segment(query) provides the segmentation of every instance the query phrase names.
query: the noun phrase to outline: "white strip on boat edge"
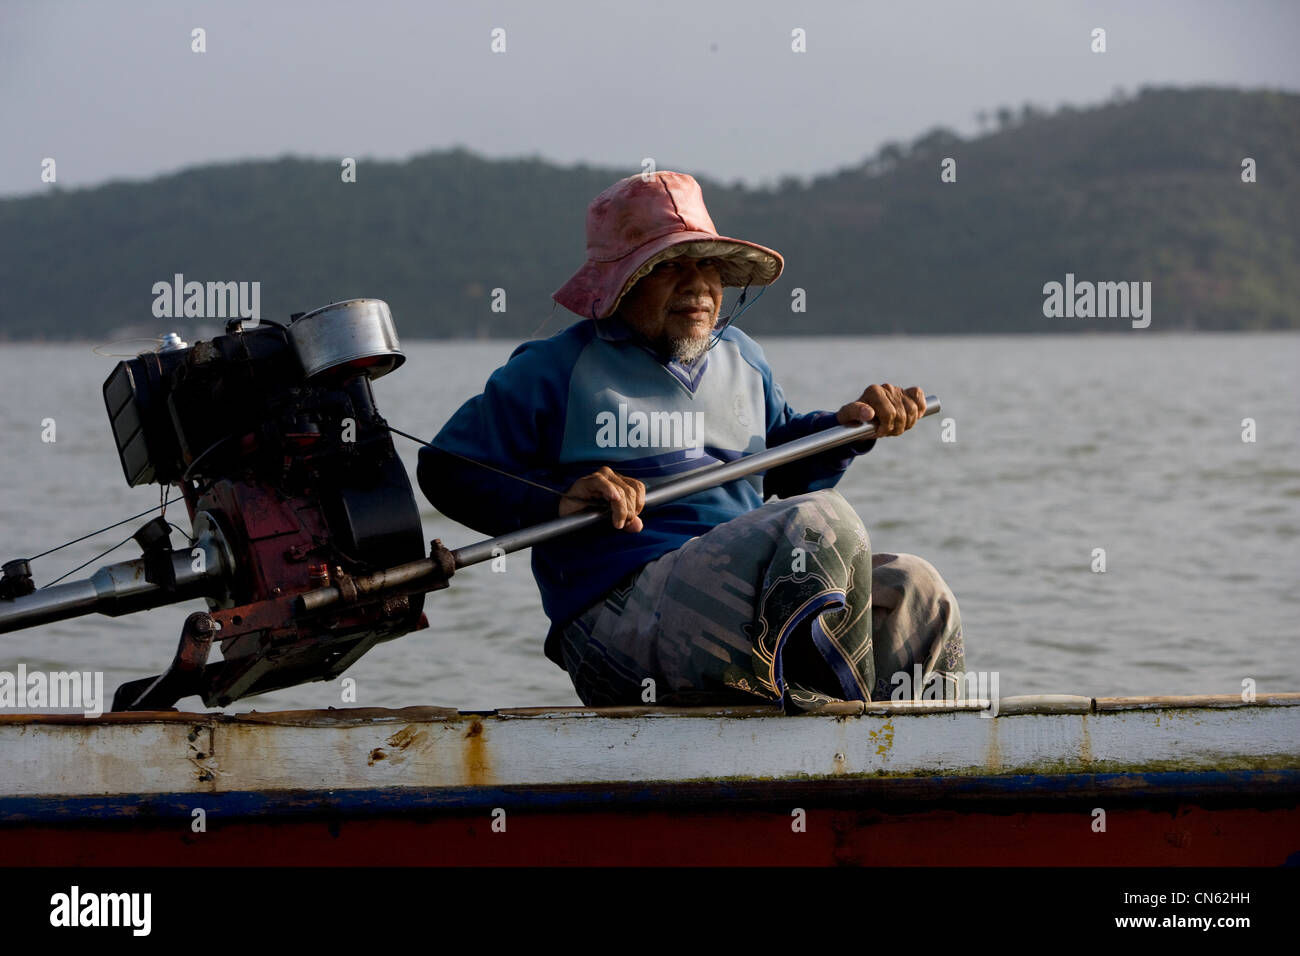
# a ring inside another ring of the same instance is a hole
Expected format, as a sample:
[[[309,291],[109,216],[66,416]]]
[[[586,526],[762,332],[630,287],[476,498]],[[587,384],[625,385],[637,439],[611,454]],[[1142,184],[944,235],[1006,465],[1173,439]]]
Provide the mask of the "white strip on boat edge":
[[[838,704],[816,715],[781,716],[771,708],[510,708],[483,714],[436,707],[376,708],[236,714],[164,712],[109,714],[96,718],[59,714],[0,714],[0,798],[55,796],[522,786],[746,780],[802,781],[832,778],[1300,770],[1300,694],[1273,694],[1249,702],[1230,696],[1093,698],[1053,694],[1002,698],[993,717],[991,701]]]

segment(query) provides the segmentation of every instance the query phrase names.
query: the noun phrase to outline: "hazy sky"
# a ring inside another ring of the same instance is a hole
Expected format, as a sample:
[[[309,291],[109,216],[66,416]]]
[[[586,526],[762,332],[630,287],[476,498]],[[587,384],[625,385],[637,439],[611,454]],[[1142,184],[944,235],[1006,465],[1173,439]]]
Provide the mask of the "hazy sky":
[[[977,111],[1031,101],[1043,107],[1100,103],[1118,86],[1201,84],[1300,89],[1300,2],[972,0],[853,2],[762,0],[619,2],[486,2],[203,0],[0,0],[0,196],[39,192],[42,158],[55,158],[59,185],[69,188],[120,178],[138,179],[200,163],[284,155],[397,158],[458,144],[492,157],[537,155],[566,164],[582,161],[637,171],[644,156],[658,165],[751,182],[827,171],[858,162],[888,139],[908,140],[939,123],[973,134]],[[1108,52],[1091,53],[1091,30],[1105,28]],[[191,29],[205,29],[207,52],[191,53]],[[790,50],[794,28],[806,31],[806,53]],[[505,53],[491,52],[493,28],[505,30]]]

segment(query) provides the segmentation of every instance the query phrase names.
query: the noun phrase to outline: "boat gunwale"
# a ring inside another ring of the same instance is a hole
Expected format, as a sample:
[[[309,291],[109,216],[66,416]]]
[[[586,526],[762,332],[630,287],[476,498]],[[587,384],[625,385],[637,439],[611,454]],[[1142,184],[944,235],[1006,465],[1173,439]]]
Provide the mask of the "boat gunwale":
[[[566,719],[573,718],[731,718],[790,717],[915,716],[974,711],[991,718],[1035,715],[1115,713],[1129,711],[1262,708],[1300,706],[1300,693],[1259,694],[1250,702],[1235,694],[1214,695],[1101,697],[1095,698],[1071,695],[1018,695],[997,700],[838,702],[804,713],[787,715],[775,706],[697,706],[687,707],[637,706],[599,707],[565,706],[514,707],[485,711],[464,711],[450,707],[418,705],[399,708],[365,707],[227,713],[223,711],[157,711],[109,712],[93,717],[75,713],[39,712],[0,712],[0,725],[25,724],[73,725],[135,723],[230,723],[290,726],[342,726],[386,722],[428,722],[462,720]]]

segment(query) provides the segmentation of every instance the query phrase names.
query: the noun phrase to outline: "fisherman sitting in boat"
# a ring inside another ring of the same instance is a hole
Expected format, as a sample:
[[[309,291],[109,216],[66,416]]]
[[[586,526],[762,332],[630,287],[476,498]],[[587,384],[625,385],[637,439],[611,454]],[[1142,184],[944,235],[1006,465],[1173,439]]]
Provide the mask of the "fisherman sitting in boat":
[[[686,174],[663,171],[623,179],[595,197],[587,213],[587,261],[553,298],[583,319],[548,339],[524,343],[421,451],[417,478],[425,494],[442,513],[484,534],[499,535],[594,506],[608,507],[614,532],[603,526],[535,545],[531,565],[551,624],[544,653],[567,671],[584,705],[783,703],[786,709],[810,710],[830,701],[888,699],[896,673],[954,675],[965,668],[960,618],[955,597],[931,564],[913,555],[871,553],[866,528],[834,487],[854,457],[873,448],[874,438],[824,452],[642,512],[645,490],[690,470],[772,447],[839,424],[874,421],[879,436],[895,436],[912,427],[926,407],[923,390],[875,384],[838,410],[794,414],[756,342],[719,315],[724,286],[750,287],[772,284],[783,270],[782,256],[767,247],[718,235],[695,180]]]

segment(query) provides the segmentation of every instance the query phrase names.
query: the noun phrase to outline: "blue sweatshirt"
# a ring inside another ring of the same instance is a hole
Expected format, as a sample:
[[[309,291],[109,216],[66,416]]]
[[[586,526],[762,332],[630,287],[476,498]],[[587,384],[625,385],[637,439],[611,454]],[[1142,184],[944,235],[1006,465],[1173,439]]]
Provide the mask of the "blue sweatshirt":
[[[757,344],[737,327],[727,327],[714,347],[689,367],[666,359],[641,342],[617,317],[579,322],[550,338],[522,344],[489,379],[482,394],[467,401],[419,454],[417,478],[426,497],[442,514],[491,537],[556,518],[562,494],[578,479],[604,466],[644,482],[648,489],[691,470],[763,450],[836,425],[835,412],[793,413]],[[727,520],[759,507],[768,496],[786,497],[835,486],[855,456],[871,450],[873,439],[816,455],[668,503],[643,514],[644,530],[635,534],[603,525],[537,545],[532,550],[532,569],[554,634],[638,568]],[[546,486],[537,488],[465,461],[457,454]],[[549,636],[547,655],[560,663]]]

